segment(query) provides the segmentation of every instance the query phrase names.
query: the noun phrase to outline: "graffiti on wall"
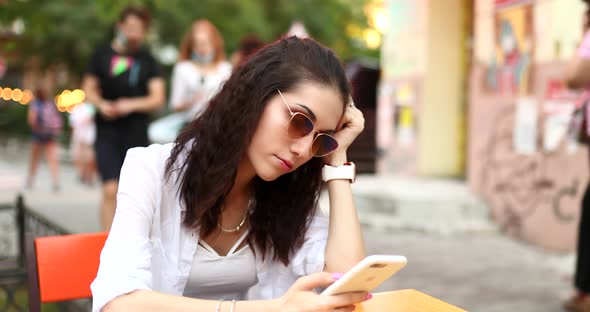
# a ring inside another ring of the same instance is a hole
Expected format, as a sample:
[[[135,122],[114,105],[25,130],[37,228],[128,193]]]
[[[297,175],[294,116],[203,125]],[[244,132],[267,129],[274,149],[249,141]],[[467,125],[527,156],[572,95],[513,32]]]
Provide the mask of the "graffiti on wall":
[[[533,155],[524,155],[515,153],[513,149],[513,137],[515,113],[514,106],[507,106],[497,112],[493,124],[494,128],[489,138],[479,151],[478,155],[482,161],[480,187],[483,194],[491,205],[493,216],[503,229],[518,236],[523,236],[523,225],[526,220],[541,210],[549,210],[552,218],[559,223],[567,223],[576,221],[578,217],[576,201],[584,190],[583,175],[576,175],[580,166],[566,160],[563,153],[537,153]],[[558,179],[565,176],[569,178]]]
[[[530,89],[531,62],[533,55],[533,7],[531,3],[518,4],[520,5],[502,6],[496,8],[494,16],[495,53],[493,58],[488,65],[487,72],[485,77],[484,88],[487,92],[499,93],[503,95],[525,95],[529,93]]]

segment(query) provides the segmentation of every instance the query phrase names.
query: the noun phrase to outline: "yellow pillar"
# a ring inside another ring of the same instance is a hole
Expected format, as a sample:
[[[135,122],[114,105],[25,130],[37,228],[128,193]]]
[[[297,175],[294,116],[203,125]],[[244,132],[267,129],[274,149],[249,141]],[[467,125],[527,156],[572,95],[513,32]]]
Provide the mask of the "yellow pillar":
[[[463,103],[466,92],[464,88],[465,72],[464,68],[465,48],[465,24],[466,13],[464,1],[469,0],[428,0],[426,71],[424,79],[424,97],[420,111],[418,149],[418,166],[420,174],[431,176],[462,176],[464,165],[464,118]]]

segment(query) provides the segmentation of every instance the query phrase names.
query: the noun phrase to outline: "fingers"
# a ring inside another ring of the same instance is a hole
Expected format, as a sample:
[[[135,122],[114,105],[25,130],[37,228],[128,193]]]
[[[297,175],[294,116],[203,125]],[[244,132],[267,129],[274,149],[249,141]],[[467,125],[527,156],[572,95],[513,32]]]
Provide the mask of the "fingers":
[[[355,310],[355,306],[353,305],[349,305],[351,306],[340,307],[333,310],[333,311],[340,312],[350,312]]]
[[[352,292],[350,293],[346,293],[337,295],[327,296],[325,304],[335,307],[344,307],[351,306],[357,303],[365,301],[373,297],[366,292]]]
[[[351,95],[349,97],[348,106],[354,107],[355,106],[354,101]]]
[[[296,281],[292,287],[292,289],[296,290],[307,291],[313,290],[315,288],[324,287],[328,286],[334,282],[339,276],[326,272],[318,272],[300,278]]]
[[[352,125],[353,124],[356,126],[361,126],[361,128],[364,128],[364,124],[365,122],[364,117],[362,111],[360,111],[354,104],[346,107],[345,112],[339,124],[337,129],[341,129],[348,124]]]
[[[361,111],[353,104],[352,99],[349,103],[345,108],[344,114],[340,120],[336,129],[340,130],[341,129],[348,123],[363,116]]]

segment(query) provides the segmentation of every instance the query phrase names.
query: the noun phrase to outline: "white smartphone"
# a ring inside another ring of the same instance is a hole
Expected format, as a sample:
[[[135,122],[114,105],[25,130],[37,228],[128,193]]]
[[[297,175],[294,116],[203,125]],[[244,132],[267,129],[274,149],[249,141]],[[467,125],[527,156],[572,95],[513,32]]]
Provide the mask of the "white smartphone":
[[[402,256],[386,255],[370,255],[361,261],[339,279],[324,290],[320,295],[334,295],[344,293],[361,291],[370,292],[394,274],[400,270],[406,265],[407,261],[406,257]]]

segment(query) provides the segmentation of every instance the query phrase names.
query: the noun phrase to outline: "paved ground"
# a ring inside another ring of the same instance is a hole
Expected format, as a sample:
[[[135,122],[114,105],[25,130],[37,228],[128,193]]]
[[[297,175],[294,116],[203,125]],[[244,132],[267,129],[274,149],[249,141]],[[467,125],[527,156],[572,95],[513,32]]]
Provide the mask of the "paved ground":
[[[493,230],[473,231],[412,231],[390,230],[380,227],[366,226],[365,233],[369,254],[404,254],[409,260],[407,267],[380,287],[381,291],[411,288],[419,290],[470,311],[491,312],[517,311],[522,312],[548,312],[561,311],[559,302],[570,290],[568,278],[573,264],[573,255],[553,254],[512,240]],[[63,178],[62,192],[56,193],[51,191],[46,167],[41,167],[35,189],[25,192],[27,205],[73,232],[90,232],[99,230],[97,213],[99,194],[99,188],[89,188],[78,184],[72,167],[66,163],[62,166]],[[27,155],[22,149],[0,150],[0,177],[17,177],[25,171]],[[0,201],[10,201],[14,196],[14,191],[0,191]],[[371,209],[359,206],[359,212],[364,219],[370,219]],[[372,177],[368,176],[358,181],[370,181]],[[2,227],[0,235],[8,228]]]

